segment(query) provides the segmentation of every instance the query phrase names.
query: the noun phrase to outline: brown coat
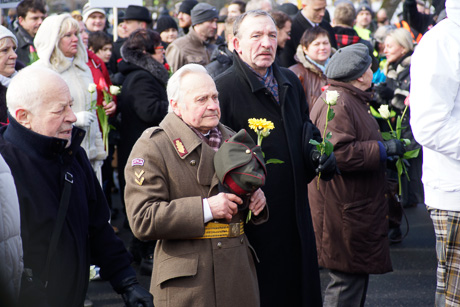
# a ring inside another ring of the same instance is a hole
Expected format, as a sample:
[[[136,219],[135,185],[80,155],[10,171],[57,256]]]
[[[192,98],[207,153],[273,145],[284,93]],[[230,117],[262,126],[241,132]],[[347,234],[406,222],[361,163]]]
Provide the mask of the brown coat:
[[[207,43],[203,42],[194,29],[190,27],[189,33],[186,35],[177,39],[167,46],[165,57],[173,73],[186,64],[193,63],[199,64],[204,66],[210,63],[212,53],[217,47],[213,42]]]
[[[203,216],[202,199],[218,194],[218,180],[215,174],[213,163],[214,151],[206,144],[179,118],[170,112],[161,123],[159,128],[150,128],[143,133],[133,148],[125,170],[126,182],[125,198],[127,215],[134,235],[142,240],[158,240],[154,255],[154,264],[150,290],[154,294],[154,306],[217,306],[259,306],[259,293],[254,263],[254,255],[250,248],[246,235],[233,238],[192,239],[204,235],[205,226]],[[229,138],[231,131],[219,124],[224,140]],[[243,216],[236,215],[233,221],[238,222]]]
[[[321,95],[322,91],[321,89],[327,84],[327,78],[320,68],[311,62],[306,59],[301,45],[299,45],[296,54],[295,58],[298,62],[298,63],[288,68],[295,73],[300,80],[304,89],[307,100],[309,107],[310,113],[318,97]]]
[[[370,113],[368,102],[372,94],[360,90],[348,84],[330,80],[331,85],[327,91],[337,90],[339,94],[338,102],[333,108],[336,115],[334,119],[328,123],[327,131],[332,133],[331,141],[334,145],[334,151],[341,174],[336,176],[329,182],[320,180],[320,185],[318,191],[316,179],[310,183],[308,190],[313,221],[316,237],[319,265],[327,268],[349,273],[381,274],[392,271],[387,234],[388,230],[388,210],[387,195],[385,191],[385,162],[380,161],[380,154],[378,142],[383,140],[378,125],[374,117]],[[327,105],[318,99],[311,113],[311,119],[320,131],[324,131]],[[325,98],[326,92],[321,97]]]

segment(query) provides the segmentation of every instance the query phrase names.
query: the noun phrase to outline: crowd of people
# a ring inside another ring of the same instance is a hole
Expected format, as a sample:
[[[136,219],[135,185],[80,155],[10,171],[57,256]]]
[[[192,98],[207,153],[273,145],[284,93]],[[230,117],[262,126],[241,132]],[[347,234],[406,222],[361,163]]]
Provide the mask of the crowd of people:
[[[384,8],[374,12],[370,2],[342,0],[327,8],[326,0],[302,0],[301,9],[290,3],[279,5],[269,0],[231,1],[222,8],[194,0],[183,0],[170,11],[165,8],[156,18],[145,6],[130,5],[119,13],[116,28],[109,23],[109,10],[86,3],[81,11],[51,14],[42,0],[22,0],[0,31],[0,183],[0,224],[9,231],[0,232],[0,303],[9,306],[90,306],[87,294],[91,265],[96,265],[101,278],[108,281],[128,306],[365,306],[369,275],[391,272],[390,245],[400,243],[405,237],[400,228],[405,208],[426,204],[436,230],[438,263],[436,301],[438,306],[459,306],[457,235],[460,223],[455,171],[458,167],[458,62],[460,7],[454,0],[434,1],[432,11],[422,0],[403,0],[401,13],[392,19]],[[139,262],[140,274],[152,276],[149,291],[140,286],[131,261]],[[330,273],[325,293],[321,292],[319,267]],[[116,235],[121,230],[133,234],[128,248]],[[118,187],[122,208],[121,212],[111,204]],[[125,229],[119,229],[111,222],[120,216]],[[215,160],[224,154],[225,173]]]

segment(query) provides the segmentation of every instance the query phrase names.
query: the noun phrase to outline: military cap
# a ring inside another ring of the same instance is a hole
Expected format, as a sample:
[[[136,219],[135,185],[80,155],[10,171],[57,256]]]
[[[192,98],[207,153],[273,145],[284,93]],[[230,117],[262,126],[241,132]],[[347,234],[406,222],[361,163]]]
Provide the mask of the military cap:
[[[250,194],[265,184],[266,175],[267,173],[261,147],[257,146],[246,130],[242,129],[239,132],[224,142],[214,156],[214,164],[217,177],[222,185],[236,195],[243,196]]]

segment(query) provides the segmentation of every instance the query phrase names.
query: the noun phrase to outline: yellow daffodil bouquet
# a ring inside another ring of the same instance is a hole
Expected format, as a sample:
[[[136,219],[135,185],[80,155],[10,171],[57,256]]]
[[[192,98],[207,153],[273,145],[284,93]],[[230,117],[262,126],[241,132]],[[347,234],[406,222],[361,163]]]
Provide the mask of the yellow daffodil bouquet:
[[[332,120],[335,116],[334,110],[333,110],[332,106],[336,105],[339,94],[337,91],[326,91],[326,99],[321,98],[327,106],[326,121],[323,133],[322,134],[323,139],[321,143],[313,139],[310,139],[309,143],[316,146],[317,149],[320,153],[320,157],[325,153],[328,157],[333,152],[334,148],[333,144],[329,141],[332,137],[332,133],[327,131],[328,122]],[[321,175],[321,171],[318,175],[317,186],[318,191],[319,189],[319,182]]]
[[[406,106],[401,116],[397,116],[395,131],[393,128],[389,119],[395,115],[394,111],[390,112],[388,105],[381,105],[378,111],[381,118],[387,121],[391,132],[382,132],[382,137],[384,140],[397,139],[403,142],[404,146],[408,146],[412,143],[409,139],[401,138],[402,124],[402,120],[409,106]],[[403,160],[406,160],[416,158],[419,154],[420,149],[418,149],[407,151],[404,153],[403,157],[398,158],[395,165],[397,170],[399,190],[399,194],[400,196],[402,191],[401,182],[401,177],[404,172],[409,182],[410,180],[408,173],[406,165]]]

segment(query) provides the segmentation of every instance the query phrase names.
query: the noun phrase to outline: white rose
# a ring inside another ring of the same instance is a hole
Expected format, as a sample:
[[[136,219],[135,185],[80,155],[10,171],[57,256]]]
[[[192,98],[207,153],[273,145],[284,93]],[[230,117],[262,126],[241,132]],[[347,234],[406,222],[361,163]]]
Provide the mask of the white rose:
[[[120,94],[120,87],[112,85],[111,85],[109,90],[111,94],[115,96],[119,94]]]
[[[337,100],[339,96],[339,93],[336,91],[327,91],[326,94],[326,104],[333,106],[337,104]]]
[[[94,93],[96,91],[97,87],[95,83],[90,83],[88,87],[88,91],[91,93]]]
[[[387,105],[381,105],[379,109],[378,110],[379,113],[383,119],[388,119],[390,116],[389,106]]]

